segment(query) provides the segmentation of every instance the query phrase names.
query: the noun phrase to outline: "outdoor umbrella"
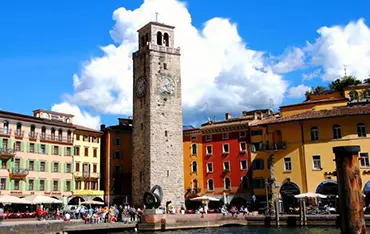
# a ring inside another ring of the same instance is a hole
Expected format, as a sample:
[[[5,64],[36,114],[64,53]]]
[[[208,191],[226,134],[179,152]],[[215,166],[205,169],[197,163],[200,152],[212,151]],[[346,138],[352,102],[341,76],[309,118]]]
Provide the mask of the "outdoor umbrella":
[[[327,196],[322,194],[309,192],[310,193],[304,193],[293,196],[296,198],[300,198],[298,199],[303,198],[327,198]]]
[[[196,201],[217,201],[221,200],[213,197],[205,196],[199,196],[201,197],[196,197],[189,200]]]
[[[81,202],[81,205],[104,205],[104,202],[97,201],[91,200],[89,201],[87,201]]]
[[[8,195],[0,195],[0,203],[7,204],[31,204],[31,202],[14,196]]]
[[[39,195],[30,195],[32,196],[27,196],[23,198],[23,199],[32,203],[33,204],[52,204],[63,203],[62,201],[51,197]]]

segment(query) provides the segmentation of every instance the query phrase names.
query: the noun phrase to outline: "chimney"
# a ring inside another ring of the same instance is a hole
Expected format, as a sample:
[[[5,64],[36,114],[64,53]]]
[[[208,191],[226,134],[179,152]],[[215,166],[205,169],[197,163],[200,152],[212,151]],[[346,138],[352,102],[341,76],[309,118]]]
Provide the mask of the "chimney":
[[[225,118],[226,120],[231,119],[231,114],[229,113],[225,113]]]
[[[101,124],[100,127],[101,131],[103,131],[105,129],[106,125],[105,124]]]

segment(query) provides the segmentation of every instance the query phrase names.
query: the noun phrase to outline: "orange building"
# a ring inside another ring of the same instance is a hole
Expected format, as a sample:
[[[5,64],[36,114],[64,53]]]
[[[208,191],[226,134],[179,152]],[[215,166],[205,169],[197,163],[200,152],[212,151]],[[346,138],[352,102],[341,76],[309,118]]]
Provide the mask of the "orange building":
[[[131,192],[132,158],[132,120],[119,118],[119,124],[117,125],[107,127],[104,125],[101,126],[101,131],[104,132],[101,143],[101,189],[104,190],[104,195],[105,201],[111,204],[119,204],[130,203],[131,199]]]
[[[197,128],[186,130],[183,131],[183,146],[184,158],[183,156],[184,162],[184,192],[185,198],[188,198],[204,193],[203,159],[202,140],[202,135],[201,131]]]

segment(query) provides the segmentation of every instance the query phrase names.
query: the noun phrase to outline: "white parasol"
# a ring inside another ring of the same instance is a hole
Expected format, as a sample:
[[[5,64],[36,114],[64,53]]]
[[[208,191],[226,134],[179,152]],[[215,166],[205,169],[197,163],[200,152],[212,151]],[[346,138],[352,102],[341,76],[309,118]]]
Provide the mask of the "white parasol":
[[[196,201],[219,201],[219,199],[213,197],[207,196],[202,196],[198,197],[192,198],[189,200]]]
[[[0,198],[0,203],[7,204],[31,204],[31,202],[22,199],[14,196],[8,195],[1,195]]]
[[[104,202],[97,201],[91,200],[89,201],[87,201],[81,202],[81,205],[104,205]]]
[[[299,199],[304,198],[327,198],[328,196],[322,194],[309,192],[310,193],[304,193],[296,195],[294,197]]]
[[[23,199],[32,203],[33,204],[52,204],[63,203],[62,201],[51,197],[40,195],[30,195],[32,196],[27,196],[23,198]]]

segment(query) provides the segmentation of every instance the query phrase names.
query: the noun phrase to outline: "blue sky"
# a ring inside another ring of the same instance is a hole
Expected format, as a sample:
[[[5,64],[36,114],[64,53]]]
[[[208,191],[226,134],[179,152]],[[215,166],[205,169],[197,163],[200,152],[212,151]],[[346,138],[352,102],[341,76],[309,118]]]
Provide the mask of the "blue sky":
[[[92,106],[78,99],[73,84],[73,74],[77,74],[83,80],[82,71],[91,59],[102,57],[106,54],[98,47],[112,44],[117,48],[125,42],[113,40],[109,32],[116,25],[123,28],[125,19],[119,22],[112,19],[113,12],[122,6],[127,10],[134,10],[143,5],[142,1],[107,0],[103,1],[78,1],[66,0],[58,2],[45,0],[31,1],[1,1],[0,6],[0,24],[1,28],[0,47],[0,75],[2,82],[2,96],[5,101],[0,104],[2,110],[31,114],[33,109],[43,108],[50,109],[56,104],[67,102],[92,116],[100,116],[100,122],[110,125],[116,123],[117,116],[127,116],[128,112],[106,111]],[[351,52],[351,39],[346,40],[350,43],[344,53],[340,48],[338,54],[322,48],[328,43],[321,42],[312,48],[307,48],[307,41],[314,45],[319,38],[323,41],[339,40],[349,34],[360,34],[360,42],[352,42],[356,45],[360,44],[368,52],[370,47],[367,32],[367,22],[370,18],[370,1],[301,1],[268,1],[236,0],[232,1],[188,0],[185,5],[191,15],[192,25],[200,31],[206,27],[208,21],[215,17],[228,19],[230,23],[237,25],[237,33],[249,49],[264,53],[264,60],[286,83],[278,95],[282,95],[276,105],[286,104],[303,100],[302,96],[288,95],[289,88],[302,84],[306,87],[325,83],[335,78],[338,71],[330,74],[331,69],[338,69],[339,65],[330,61],[343,61],[342,57]],[[214,115],[222,119],[221,113],[231,111],[237,114],[244,108],[258,107],[259,103],[250,101],[230,104],[226,102],[213,113],[200,113],[201,100],[198,105],[184,107],[184,124],[204,122],[205,116]],[[303,62],[287,72],[277,71],[275,65],[292,53],[293,48],[303,52],[304,56],[293,57],[294,62],[301,58]],[[354,59],[349,61],[351,70],[355,74],[366,74],[366,69]],[[343,33],[328,31],[329,37],[325,37],[316,31],[322,27],[332,28],[337,25],[343,28]],[[302,80],[302,73],[308,74],[318,69],[322,70],[320,75],[310,80]],[[171,24],[170,13],[160,12],[166,23]],[[236,74],[228,72],[221,76],[225,79]],[[370,56],[366,53],[361,55],[365,62]],[[355,26],[344,29],[352,20]],[[363,18],[365,26],[357,22]],[[200,91],[205,95],[209,92],[205,89]],[[242,99],[248,99],[248,95],[242,95]],[[147,0],[157,1],[164,5],[163,0]],[[312,60],[319,60],[312,66]],[[260,105],[266,106],[267,100]],[[219,88],[224,92],[225,86]],[[208,100],[207,105],[214,102]],[[266,84],[270,79],[266,78]]]

